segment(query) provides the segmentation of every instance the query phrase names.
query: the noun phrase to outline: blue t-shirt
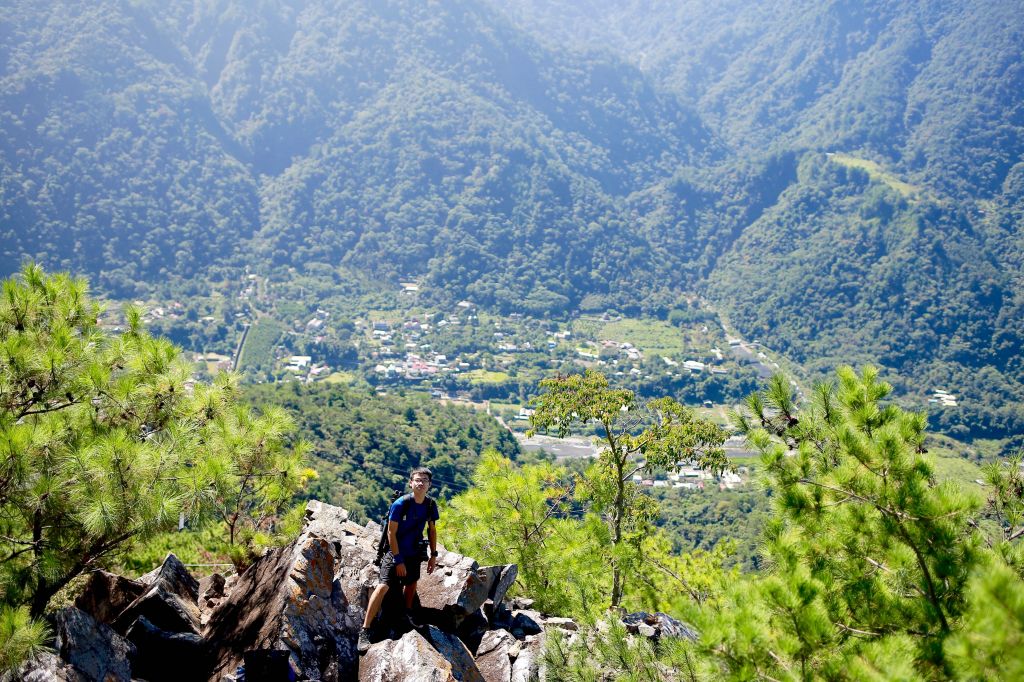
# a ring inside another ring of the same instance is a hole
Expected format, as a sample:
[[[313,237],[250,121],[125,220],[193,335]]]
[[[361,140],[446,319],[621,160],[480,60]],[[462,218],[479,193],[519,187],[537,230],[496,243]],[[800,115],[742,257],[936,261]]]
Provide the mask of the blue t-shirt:
[[[397,539],[400,554],[406,562],[416,555],[416,545],[421,537],[428,521],[436,521],[439,517],[436,504],[427,497],[422,504],[417,504],[413,496],[409,494],[401,497],[390,506],[389,521],[398,522]]]

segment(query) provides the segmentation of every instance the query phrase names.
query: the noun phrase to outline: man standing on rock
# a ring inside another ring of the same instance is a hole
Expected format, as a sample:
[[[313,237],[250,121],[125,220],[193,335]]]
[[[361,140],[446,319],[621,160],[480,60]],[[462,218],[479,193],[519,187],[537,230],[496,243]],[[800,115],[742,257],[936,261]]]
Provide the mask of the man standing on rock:
[[[370,645],[368,631],[377,615],[386,594],[391,587],[404,586],[404,598],[407,614],[412,607],[420,574],[419,544],[426,526],[428,533],[430,555],[427,566],[428,575],[434,571],[438,554],[437,549],[435,522],[439,517],[436,503],[426,495],[432,483],[432,473],[427,467],[419,467],[412,470],[409,483],[411,494],[402,496],[392,504],[389,512],[387,533],[390,552],[385,552],[380,564],[378,583],[369,600],[363,625],[359,633],[358,646],[359,653],[365,653]]]

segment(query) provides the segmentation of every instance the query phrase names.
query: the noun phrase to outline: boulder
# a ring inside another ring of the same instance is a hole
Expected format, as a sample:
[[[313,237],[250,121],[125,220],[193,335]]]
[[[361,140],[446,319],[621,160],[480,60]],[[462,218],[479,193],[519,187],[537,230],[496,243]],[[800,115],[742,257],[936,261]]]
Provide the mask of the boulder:
[[[475,663],[473,656],[461,639],[455,635],[445,632],[434,626],[427,626],[427,638],[430,643],[450,665],[452,676],[461,682],[485,682]]]
[[[456,630],[455,633],[462,641],[471,652],[476,652],[480,644],[485,633],[490,629],[488,621],[480,609],[473,613],[463,619]]]
[[[62,659],[86,680],[102,680],[106,682],[128,682],[132,679],[131,658],[134,654],[134,647],[106,624],[98,622],[85,612],[75,607],[67,607],[56,613],[54,620],[55,648]]]
[[[358,546],[372,554],[371,559],[376,558],[376,546],[381,530],[381,525],[371,522],[365,526],[349,521],[349,512],[343,508],[312,500],[307,503],[303,524],[302,535],[318,537],[325,539],[337,545],[342,542]]]
[[[225,596],[226,579],[218,572],[200,579],[198,593],[199,593],[198,604],[200,615],[200,624],[204,627],[208,622],[213,610]]]
[[[289,652],[285,650],[252,650],[245,653],[243,658],[244,676],[245,682],[278,682],[297,679],[296,673],[292,666],[289,656]],[[337,675],[329,676],[330,670],[323,678],[328,679],[338,679]]]
[[[541,647],[541,640],[538,638],[523,645],[512,666],[511,677],[511,682],[535,682],[540,679],[540,672],[539,667]]]
[[[148,582],[145,591],[137,598],[117,617],[113,627],[123,634],[140,617],[144,617],[156,627],[167,632],[187,632],[198,634],[200,627],[200,614],[198,606],[198,596],[199,584],[174,554],[168,554],[163,564],[155,573],[145,576]]]
[[[88,682],[86,678],[54,653],[46,651],[40,653],[17,668],[0,674],[0,682]]]
[[[570,632],[575,632],[579,630],[577,623],[569,618],[557,617],[543,618],[543,625],[544,629],[555,628]],[[529,634],[536,634],[534,633],[526,633]]]
[[[453,682],[457,679],[453,673],[451,663],[440,654],[424,637],[414,630],[406,634],[399,640],[387,640],[374,644],[359,662],[358,682]]]
[[[335,579],[336,552],[334,544],[325,539],[304,534],[290,545],[267,552],[243,573],[229,596],[216,607],[204,633],[216,651],[213,680],[232,674],[243,664],[246,651],[287,650],[297,678],[312,680],[335,679],[355,679],[358,667],[356,641],[363,614],[362,609],[349,603],[339,581]]]
[[[420,603],[424,609],[434,611],[450,618],[452,623],[456,627],[464,617],[480,609],[489,596],[493,576],[490,570],[480,568],[473,560],[463,557],[454,564],[440,564],[432,574],[422,573],[418,586],[418,594]],[[446,551],[446,558],[459,555]],[[435,617],[435,622],[443,622],[444,619]]]
[[[135,676],[151,682],[173,682],[184,679],[199,680],[208,678],[211,658],[206,641],[197,634],[188,632],[174,633],[164,631],[152,624],[144,616],[140,616],[127,631],[126,638],[135,646],[136,654],[133,659],[132,671]]]
[[[506,630],[492,630],[484,634],[477,651],[476,662],[477,667],[485,682],[511,682],[513,649],[517,656],[519,652],[519,643],[511,633]]]
[[[511,627],[512,634],[521,639],[529,635],[534,635],[542,632],[542,628],[541,623],[543,620],[539,612],[530,610],[519,610],[513,612]]]
[[[75,600],[74,605],[94,618],[96,621],[110,625],[131,603],[141,595],[145,588],[143,583],[100,570],[91,574],[82,592]]]
[[[646,637],[653,638],[659,638],[663,636],[684,638],[696,641],[699,637],[699,633],[687,624],[661,612],[649,613],[641,611],[624,615],[621,620],[631,634],[641,634]]]
[[[490,629],[494,630],[499,629],[510,630],[512,626],[512,613],[503,602],[495,604],[493,601],[489,600],[483,606],[483,613],[488,622]]]
[[[522,610],[531,609],[535,602],[535,600],[523,597],[516,597],[511,600],[511,606],[512,610]]]
[[[377,582],[378,571],[374,564],[376,555],[357,542],[354,535],[349,539],[345,539],[337,545],[338,561],[335,576],[339,581],[344,592],[348,597],[350,604],[354,604],[365,611],[368,602],[369,596]]]
[[[514,564],[489,567],[492,575],[489,595],[489,599],[495,604],[501,604],[503,601],[507,592],[516,580],[518,573],[518,566]]]
[[[213,600],[219,599],[225,596],[226,578],[221,574],[215,573],[200,579],[198,589],[198,599],[201,606],[206,602]]]

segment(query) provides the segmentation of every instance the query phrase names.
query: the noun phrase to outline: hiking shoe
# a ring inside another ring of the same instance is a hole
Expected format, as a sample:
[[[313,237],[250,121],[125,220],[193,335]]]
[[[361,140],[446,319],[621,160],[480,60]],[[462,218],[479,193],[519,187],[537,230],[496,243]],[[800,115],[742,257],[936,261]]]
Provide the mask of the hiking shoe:
[[[360,655],[367,652],[371,645],[368,629],[364,628],[360,628],[357,644],[357,650]]]
[[[420,622],[420,618],[411,611],[406,611],[404,618],[406,624],[413,629],[418,630],[423,627],[423,623]]]

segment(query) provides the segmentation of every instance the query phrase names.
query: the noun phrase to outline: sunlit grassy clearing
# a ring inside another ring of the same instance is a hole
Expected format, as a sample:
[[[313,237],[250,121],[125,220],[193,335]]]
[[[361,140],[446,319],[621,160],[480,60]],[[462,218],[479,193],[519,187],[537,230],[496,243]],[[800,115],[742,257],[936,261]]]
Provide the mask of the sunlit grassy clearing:
[[[901,180],[893,174],[885,170],[876,162],[841,153],[833,153],[828,156],[832,161],[848,167],[856,168],[866,171],[872,180],[882,182],[905,197],[913,198],[919,195],[921,188]]]

